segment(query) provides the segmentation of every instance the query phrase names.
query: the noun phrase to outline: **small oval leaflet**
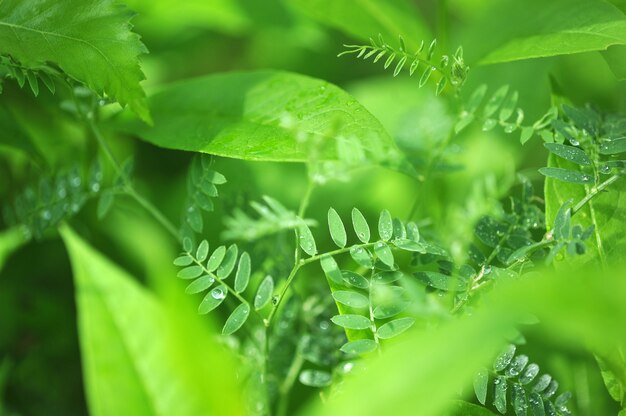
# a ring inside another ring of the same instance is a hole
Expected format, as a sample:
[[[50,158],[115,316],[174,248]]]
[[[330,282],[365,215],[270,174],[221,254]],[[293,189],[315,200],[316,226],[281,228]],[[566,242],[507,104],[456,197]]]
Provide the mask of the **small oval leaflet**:
[[[202,267],[197,265],[187,267],[179,271],[177,275],[179,278],[186,279],[193,279],[202,275],[203,271]]]
[[[364,243],[368,243],[371,237],[369,225],[361,212],[357,208],[353,208],[352,213],[352,221],[355,232],[360,241]]]
[[[211,255],[207,263],[207,268],[209,272],[214,272],[219,266],[224,258],[224,257],[226,253],[226,247],[224,246],[219,246]]]
[[[195,232],[199,233],[202,232],[203,226],[203,220],[201,212],[196,207],[192,205],[186,211],[186,218],[187,222]]]
[[[483,110],[483,114],[484,118],[488,118],[495,113],[502,104],[507,94],[509,89],[509,85],[505,85],[501,87],[493,94],[485,105]]]
[[[591,160],[584,151],[577,147],[565,145],[557,143],[544,143],[544,147],[556,155],[564,159],[582,166],[588,166],[592,164]]]
[[[545,176],[549,177],[565,182],[577,184],[589,184],[593,183],[593,177],[594,176],[577,171],[561,168],[547,167],[539,168],[539,172]]]
[[[337,284],[342,285],[344,284],[343,280],[343,276],[336,262],[332,256],[328,255],[324,255],[320,260],[320,264],[324,272],[328,279]]]
[[[396,239],[391,242],[398,248],[402,250],[414,252],[418,252],[423,254],[426,253],[425,247],[420,243],[412,239]]]
[[[254,303],[254,307],[258,310],[266,306],[270,301],[273,293],[274,287],[274,282],[272,276],[267,275],[261,283],[259,287],[255,296]]]
[[[389,211],[383,210],[380,215],[378,225],[378,229],[379,235],[382,240],[388,241],[392,237],[393,233],[393,221]]]
[[[402,318],[388,322],[378,328],[377,333],[378,337],[382,339],[389,339],[399,335],[409,329],[415,322],[415,318],[405,317],[407,318]]]
[[[374,264],[373,259],[371,255],[368,250],[362,247],[352,247],[350,250],[350,254],[354,261],[360,265],[366,268],[372,268]]]
[[[207,240],[203,240],[199,245],[197,250],[196,253],[196,258],[198,262],[201,262],[205,261],[208,255],[209,249],[209,245]]]
[[[601,143],[599,149],[600,153],[604,155],[611,155],[626,152],[626,137],[622,137],[620,138],[614,139],[607,141]]]
[[[206,275],[197,279],[187,286],[185,290],[185,294],[195,294],[203,291],[207,289],[214,283],[215,279],[210,276]]]
[[[245,251],[240,257],[234,283],[234,288],[236,292],[240,293],[244,291],[248,285],[251,271],[251,262],[249,254]]]
[[[420,236],[419,229],[416,223],[412,222],[406,223],[406,227],[407,239],[411,240],[415,242],[419,242]]]
[[[557,213],[554,222],[553,230],[554,232],[554,238],[558,241],[569,238],[570,234],[571,214],[571,210],[569,207],[574,200],[570,199],[562,204]]]
[[[373,275],[372,280],[377,283],[387,284],[395,282],[401,279],[405,276],[403,272],[398,270],[394,271],[380,271]]]
[[[332,317],[331,321],[337,325],[347,329],[362,330],[367,329],[371,327],[372,323],[369,319],[363,316],[354,314],[347,314],[345,315],[337,315]]]
[[[505,414],[507,406],[507,390],[508,386],[506,377],[502,376],[498,376],[494,381],[495,386],[493,403],[496,408],[500,413]]]
[[[528,384],[532,382],[538,374],[540,369],[538,365],[533,363],[527,366],[526,369],[523,374],[519,377],[519,381],[523,384]]]
[[[506,376],[511,377],[515,377],[519,375],[523,370],[527,364],[529,360],[528,356],[524,355],[517,355],[513,360],[506,370]]]
[[[227,288],[225,285],[221,285],[208,292],[200,304],[198,308],[198,314],[206,314],[208,313],[217,307],[223,302],[226,297],[227,293]]]
[[[346,233],[345,228],[341,219],[337,212],[331,207],[328,212],[328,221],[331,237],[334,242],[338,247],[343,248],[346,246],[347,241],[347,237]]]
[[[174,260],[173,264],[177,266],[187,266],[192,264],[193,260],[192,256],[187,255],[183,255],[178,257]]]
[[[246,303],[242,303],[234,310],[228,318],[222,330],[222,335],[230,335],[234,333],[241,328],[248,318],[250,313],[250,306]]]
[[[310,256],[314,256],[317,252],[316,245],[314,238],[310,229],[306,224],[299,225],[299,244],[303,251]]]
[[[302,384],[313,387],[324,387],[330,384],[332,380],[332,376],[330,373],[317,370],[312,370],[308,369],[303,371],[299,374],[299,380]]]
[[[367,297],[359,293],[352,291],[336,291],[331,294],[335,300],[340,303],[354,308],[365,308],[369,306],[369,301]]]
[[[370,339],[359,339],[361,340],[352,341],[345,344],[339,349],[343,352],[350,354],[364,354],[369,353],[376,350],[377,346],[376,342]]]
[[[522,416],[527,414],[528,404],[527,398],[524,389],[521,384],[515,383],[512,385],[511,398],[513,406],[516,416]]]
[[[494,360],[494,369],[496,372],[500,372],[504,370],[511,362],[515,354],[516,346],[511,344]]]
[[[374,251],[377,257],[385,264],[390,267],[394,267],[394,257],[392,252],[389,246],[383,242],[379,242],[374,247]]]
[[[467,285],[467,281],[463,279],[459,276],[452,276],[437,272],[429,271],[425,272],[417,272],[414,276],[428,285],[437,289],[448,291],[449,290],[464,290]]]
[[[484,405],[486,403],[487,391],[488,391],[489,373],[486,368],[481,368],[476,374],[473,380],[473,385],[475,394],[479,402]]]
[[[237,245],[233,244],[226,250],[223,260],[217,269],[217,276],[223,279],[228,277],[234,269],[237,259],[238,253],[238,249]]]
[[[377,306],[374,310],[373,314],[376,319],[386,319],[397,315],[402,312],[408,307],[408,303],[401,300],[394,304],[384,305]]]
[[[346,270],[341,271],[343,280],[352,286],[362,289],[367,289],[369,286],[369,282],[366,278],[359,274],[355,272]]]
[[[533,416],[545,416],[545,413],[543,400],[541,396],[537,393],[532,392],[529,396],[529,402],[530,406],[529,407]]]

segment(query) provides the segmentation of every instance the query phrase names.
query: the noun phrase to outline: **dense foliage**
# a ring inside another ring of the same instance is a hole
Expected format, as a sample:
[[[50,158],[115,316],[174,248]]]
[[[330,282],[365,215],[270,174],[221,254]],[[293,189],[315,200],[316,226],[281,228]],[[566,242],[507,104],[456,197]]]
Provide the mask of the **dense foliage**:
[[[491,1],[411,0],[126,0],[3,0],[0,9],[0,414],[189,415],[591,415],[626,414],[626,257],[626,3],[618,0]]]

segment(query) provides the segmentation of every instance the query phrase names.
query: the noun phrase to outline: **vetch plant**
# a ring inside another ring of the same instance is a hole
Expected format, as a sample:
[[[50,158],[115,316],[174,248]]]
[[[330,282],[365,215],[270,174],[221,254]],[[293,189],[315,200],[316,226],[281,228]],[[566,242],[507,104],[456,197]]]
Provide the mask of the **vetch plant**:
[[[9,0],[0,3],[0,207],[0,414],[192,415],[558,415],[625,414],[626,399],[624,278],[626,141],[623,69],[626,20],[622,4],[600,0],[484,4],[475,8],[431,0],[417,6],[409,1],[271,0],[261,8],[249,1],[191,2]],[[338,52],[376,65],[334,58]],[[59,375],[56,362],[69,369]]]

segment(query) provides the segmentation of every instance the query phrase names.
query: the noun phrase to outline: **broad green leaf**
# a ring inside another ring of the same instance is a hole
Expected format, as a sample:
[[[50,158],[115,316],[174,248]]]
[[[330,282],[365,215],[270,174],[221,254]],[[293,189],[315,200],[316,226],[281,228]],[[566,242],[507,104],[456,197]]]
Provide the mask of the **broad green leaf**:
[[[238,306],[231,314],[228,318],[222,330],[222,335],[230,335],[234,333],[240,329],[244,324],[248,318],[250,313],[250,307],[247,303],[243,303]]]
[[[303,251],[310,256],[314,256],[317,252],[315,240],[310,229],[306,224],[299,225],[299,244]]]
[[[540,173],[549,178],[553,178],[558,180],[564,182],[575,184],[589,184],[593,183],[593,178],[590,174],[583,173],[577,170],[560,168],[552,167],[545,167],[538,169]]]
[[[410,49],[417,48],[422,40],[431,38],[429,31],[417,8],[407,0],[288,0],[288,3],[319,22],[339,29],[351,36],[367,41],[369,38],[382,34],[387,42],[397,42],[398,36],[402,35]]]
[[[553,223],[554,237],[557,241],[567,239],[569,239],[570,235],[571,214],[571,210],[570,206],[573,200],[568,200],[561,206],[557,212],[556,216]]]
[[[342,273],[333,257],[329,255],[324,255],[320,260],[320,264],[325,274],[329,280],[335,284],[339,285],[343,285],[343,277]]]
[[[347,306],[359,309],[365,308],[369,306],[369,301],[367,297],[357,292],[351,291],[339,290],[341,291],[334,291],[332,294],[333,298],[338,302]]]
[[[347,241],[347,237],[345,228],[343,223],[340,217],[336,211],[331,207],[328,212],[328,221],[331,237],[336,245],[341,248],[345,247]]]
[[[254,306],[257,310],[261,309],[267,305],[270,301],[274,290],[274,281],[271,275],[267,275],[261,283],[258,289],[254,299]]]
[[[500,25],[508,23],[509,27],[493,41],[499,42],[480,63],[493,63],[584,52],[604,50],[610,46],[626,44],[626,20],[622,11],[607,1],[597,0],[578,0],[573,8],[570,0],[556,0],[548,2],[530,0],[521,4],[510,1],[503,3],[499,10],[504,11],[500,16]],[[510,25],[510,18],[521,24]],[[485,30],[494,30],[494,27],[486,27]]]
[[[463,290],[467,287],[467,282],[459,276],[452,276],[432,271],[428,271],[424,272],[418,272],[414,276],[428,285],[441,290]]]
[[[460,400],[456,400],[451,403],[449,411],[444,416],[495,416],[495,413],[494,413],[482,406]]]
[[[588,166],[592,164],[591,160],[584,151],[577,147],[555,143],[544,143],[544,147],[546,147],[549,151],[562,158],[571,162],[575,163],[579,165]]]
[[[190,294],[194,294],[202,292],[211,287],[215,280],[213,277],[206,275],[200,277],[187,286],[184,293]]]
[[[235,387],[234,364],[204,331],[206,324],[195,323],[193,313],[187,313],[185,304],[163,304],[152,294],[138,284],[137,280],[89,246],[69,228],[64,226],[61,233],[69,254],[75,279],[82,366],[89,413],[96,416],[115,415],[176,415],[221,414],[244,415],[241,399],[232,393]],[[209,368],[221,374],[219,381],[196,378],[201,374],[203,378]],[[195,354],[199,351],[211,351],[210,357]]]
[[[246,288],[249,282],[251,271],[251,262],[249,254],[245,251],[240,257],[237,270],[235,277],[234,286],[235,291],[239,293],[243,292]]]
[[[344,328],[358,330],[362,330],[367,329],[371,327],[372,323],[368,318],[360,315],[348,314],[346,315],[337,315],[332,317],[331,320],[334,323]]]
[[[394,267],[394,257],[390,247],[383,242],[378,242],[374,247],[374,251],[377,257],[386,265],[390,267]]]
[[[18,249],[28,241],[26,229],[20,226],[16,226],[0,232],[0,271],[1,271],[6,261],[12,253]]]
[[[183,81],[167,86],[148,99],[154,122],[154,128],[132,121],[124,122],[123,128],[156,145],[172,149],[192,151],[248,160],[273,161],[308,161],[311,146],[315,146],[316,153],[323,160],[338,159],[337,137],[353,138],[366,160],[360,162],[384,163],[396,166],[401,157],[392,139],[377,120],[344,91],[329,83],[305,76],[285,72],[258,71],[221,74]]]
[[[626,46],[622,45],[617,45],[609,47],[606,51],[602,51],[602,54],[605,60],[617,79],[622,80],[626,80]]]
[[[198,308],[198,314],[206,314],[218,307],[226,298],[228,293],[228,289],[225,285],[221,285],[214,288],[207,293],[201,302]]]
[[[144,77],[139,65],[138,55],[148,52],[138,36],[132,32],[129,20],[131,15],[126,7],[116,1],[82,0],[68,0],[60,2],[55,0],[40,0],[35,4],[19,0],[7,0],[0,3],[0,54],[9,55],[25,67],[35,69],[55,64],[71,77],[84,83],[99,94],[110,96],[122,105],[127,105],[144,121],[150,121],[150,115],[145,102],[145,95],[140,85]]]
[[[228,247],[227,251],[225,252],[223,260],[219,266],[216,271],[217,276],[223,279],[228,277],[234,269],[235,265],[237,261],[238,251],[237,245],[233,244]]]
[[[378,225],[378,229],[379,235],[382,240],[388,241],[392,237],[393,233],[393,223],[391,215],[388,210],[383,210],[380,215]]]
[[[406,317],[408,318],[402,318],[391,321],[384,324],[377,329],[377,334],[379,338],[383,339],[387,339],[392,338],[399,335],[409,329],[415,322],[414,318]]]
[[[626,191],[626,179],[621,178],[609,187],[606,192],[602,192],[589,201],[583,208],[572,217],[573,222],[580,225],[585,229],[594,225],[593,234],[586,242],[588,249],[585,255],[573,257],[567,256],[567,261],[587,262],[593,260],[603,262],[615,263],[624,260],[624,254],[626,250],[626,234],[624,230],[624,219],[626,215],[626,200],[624,196]],[[545,187],[546,217],[549,221],[555,218],[562,204],[571,199],[576,203],[583,199],[590,189],[586,186],[570,184],[547,178]],[[574,165],[553,156],[549,158],[549,167],[570,168]],[[553,228],[554,224],[548,224],[549,228]]]
[[[358,288],[365,289],[369,289],[369,282],[366,278],[359,274],[355,272],[347,270],[341,271],[343,280],[353,286]]]
[[[475,394],[479,402],[484,405],[486,403],[486,399],[488,390],[489,378],[489,371],[485,368],[481,368],[476,374],[473,381],[473,385]]]
[[[355,232],[360,241],[364,243],[368,243],[370,238],[370,229],[368,224],[362,213],[357,208],[353,208],[352,213],[352,221]]]
[[[226,247],[222,245],[217,248],[211,255],[207,263],[207,270],[210,272],[214,272],[220,265],[224,259],[226,254]]]
[[[340,348],[341,351],[350,354],[364,354],[372,352],[376,350],[377,346],[376,342],[370,339],[362,339],[358,340],[352,341],[345,344]]]

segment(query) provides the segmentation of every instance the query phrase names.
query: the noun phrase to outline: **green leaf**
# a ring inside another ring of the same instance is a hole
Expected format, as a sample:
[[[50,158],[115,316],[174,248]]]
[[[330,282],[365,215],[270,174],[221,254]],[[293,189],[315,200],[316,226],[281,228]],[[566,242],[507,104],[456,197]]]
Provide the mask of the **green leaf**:
[[[369,319],[363,316],[359,315],[349,314],[344,315],[337,315],[332,317],[331,320],[334,323],[344,328],[358,330],[362,330],[367,329],[371,327],[372,323]]]
[[[490,98],[485,105],[483,112],[483,117],[487,118],[493,115],[500,107],[504,101],[509,89],[509,85],[504,85],[497,90]]]
[[[372,352],[376,350],[377,346],[376,342],[370,339],[361,339],[353,341],[344,344],[340,349],[341,351],[348,354],[364,354]]]
[[[321,388],[331,384],[332,380],[332,375],[327,372],[316,370],[312,370],[308,369],[301,372],[298,378],[301,383],[308,386]]]
[[[299,228],[299,244],[303,251],[310,256],[314,256],[317,252],[315,240],[310,229],[306,224],[302,224]]]
[[[626,137],[622,137],[614,139],[605,141],[600,144],[599,150],[601,154],[606,155],[612,155],[626,152]]]
[[[226,321],[222,330],[222,335],[230,335],[234,333],[240,329],[244,324],[248,318],[250,313],[250,307],[247,303],[243,303],[238,306],[231,314]]]
[[[136,279],[93,249],[68,227],[62,226],[61,234],[67,248],[74,274],[83,377],[90,414],[95,416],[118,415],[173,415],[188,416],[204,414],[244,415],[243,408],[233,390],[236,386],[234,376],[235,364],[212,339],[212,334],[205,332],[206,322],[196,322],[194,314],[187,313],[185,303],[164,304],[150,292],[138,284]],[[221,373],[219,381],[204,378],[208,369]],[[211,357],[196,356],[197,352],[211,351]],[[190,364],[190,353],[194,358]]]
[[[580,172],[580,171],[568,169],[552,167],[539,168],[539,172],[545,176],[556,179],[560,181],[565,182],[576,184],[589,184],[593,183],[593,178],[591,175]]]
[[[350,249],[350,254],[354,261],[360,265],[368,269],[373,267],[373,259],[371,255],[368,250],[362,247],[355,246]]]
[[[512,387],[511,398],[513,406],[516,416],[526,416],[527,414],[528,402],[524,388],[519,383],[514,383]]]
[[[0,270],[1,272],[7,258],[15,251],[25,244],[28,240],[26,230],[20,226],[16,226],[0,232]]]
[[[459,276],[452,276],[444,274],[437,272],[429,271],[424,272],[418,272],[414,276],[428,285],[441,290],[462,290],[466,289],[467,282]]]
[[[203,240],[199,245],[196,252],[196,259],[200,262],[204,262],[206,259],[208,255],[209,251],[209,245],[207,240]]]
[[[346,291],[340,290],[332,293],[333,298],[338,302],[347,306],[359,309],[365,308],[369,306],[369,301],[367,297],[359,293],[352,291]]]
[[[494,399],[493,403],[496,408],[500,413],[505,414],[507,409],[507,390],[508,386],[506,377],[502,376],[498,376],[494,381],[495,386],[494,395]]]
[[[234,287],[235,291],[239,293],[243,292],[246,288],[249,282],[251,271],[251,262],[249,254],[245,252],[240,256],[237,271],[235,276]]]
[[[571,162],[575,163],[579,165],[588,166],[592,164],[591,160],[584,151],[579,148],[572,146],[555,143],[544,143],[544,147],[546,147],[549,151],[562,158]]]
[[[154,128],[132,121],[123,122],[123,128],[158,146],[174,149],[206,153],[241,159],[265,161],[309,161],[309,149],[315,148],[315,153],[323,160],[338,160],[338,137],[353,138],[359,152],[365,154],[365,162],[394,165],[402,158],[393,140],[378,121],[347,93],[335,86],[324,81],[286,72],[259,71],[221,74],[179,82],[164,88],[149,98],[149,104],[155,123]]]
[[[198,314],[206,314],[218,307],[225,299],[227,297],[228,291],[227,287],[223,284],[212,289],[203,299],[198,308]]]
[[[495,414],[489,410],[481,406],[471,403],[460,400],[456,400],[452,402],[449,411],[444,416],[494,416]]]
[[[192,279],[200,276],[203,272],[203,270],[201,266],[195,265],[194,266],[190,266],[183,269],[179,271],[177,275],[179,278],[186,279]]]
[[[259,286],[256,294],[254,300],[254,306],[256,310],[262,309],[264,307],[269,303],[273,293],[274,289],[274,282],[272,276],[267,275],[264,279]]]
[[[414,318],[406,317],[408,318],[402,318],[391,321],[384,324],[377,329],[377,336],[382,339],[389,339],[397,336],[409,329],[415,322]]]
[[[393,245],[402,250],[409,251],[413,252],[426,253],[425,247],[421,244],[415,240],[403,239],[397,239],[392,241]]]
[[[391,215],[388,210],[383,210],[380,215],[378,225],[378,229],[379,235],[382,240],[388,241],[392,237],[393,233],[393,223]]]
[[[556,0],[548,2],[529,0],[522,5],[511,2],[504,3],[501,9],[505,12],[497,17],[509,24],[511,18],[522,23],[503,31],[507,38],[492,50],[481,62],[485,64],[592,51],[603,50],[612,45],[626,44],[626,20],[623,13],[616,7],[608,2],[600,0],[581,0],[576,3],[576,8],[572,9],[570,0]]]
[[[368,224],[362,213],[356,208],[353,208],[352,213],[352,221],[355,232],[360,241],[364,243],[368,243],[370,238],[370,229]]]
[[[399,34],[403,37],[409,48],[416,49],[422,40],[432,37],[428,28],[415,5],[406,0],[288,0],[288,3],[307,15],[323,24],[334,27],[353,37],[359,38],[366,41],[371,37],[381,33],[386,40],[396,41]]]
[[[390,247],[384,242],[378,242],[374,247],[374,251],[377,257],[385,264],[390,267],[394,267],[394,257]]]
[[[113,205],[114,199],[114,193],[109,190],[104,190],[101,194],[98,200],[97,211],[97,216],[99,220],[104,219],[107,214],[110,210]]]
[[[545,416],[545,413],[543,400],[540,394],[536,393],[530,393],[529,400],[530,405],[529,407],[531,411],[533,416]]]
[[[185,293],[190,294],[194,294],[202,292],[211,287],[215,280],[213,277],[206,275],[198,278],[186,287]]]
[[[214,272],[220,265],[224,259],[226,254],[226,247],[222,245],[217,248],[211,255],[207,263],[207,270],[210,272]]]
[[[347,241],[347,237],[345,228],[341,219],[337,212],[331,207],[328,212],[328,221],[331,237],[336,245],[341,248],[345,247]]]
[[[320,264],[325,274],[330,281],[334,283],[339,285],[343,285],[343,276],[336,262],[332,256],[328,255],[324,255],[320,260]]]
[[[355,272],[347,270],[341,271],[343,280],[353,286],[362,289],[369,289],[369,283],[367,279],[361,275]]]
[[[224,255],[223,260],[217,269],[216,273],[219,278],[224,279],[230,275],[234,269],[237,259],[238,253],[238,249],[237,245],[233,244],[229,246]]]
[[[110,96],[123,105],[128,105],[144,122],[151,119],[145,103],[145,95],[140,85],[144,77],[139,65],[138,55],[148,52],[137,35],[132,32],[129,20],[131,15],[126,7],[116,1],[84,0],[70,0],[59,2],[55,0],[39,0],[36,5],[18,0],[7,0],[0,3],[0,54],[9,55],[23,66],[30,68],[46,67],[50,63],[56,65],[71,77],[84,83],[100,95]]]
[[[554,237],[557,241],[569,239],[570,235],[571,211],[570,205],[571,207],[572,200],[568,200],[562,205],[557,213],[555,218],[553,227],[554,233]]]
[[[566,257],[567,261],[585,262],[596,261],[613,263],[624,260],[623,254],[626,250],[626,234],[623,227],[626,210],[626,197],[624,197],[626,190],[626,180],[621,178],[604,192],[597,195],[592,199],[580,210],[576,213],[575,222],[581,225],[584,229],[593,226],[593,235],[586,242],[588,249],[586,254],[573,257]],[[565,183],[548,178],[545,185],[546,219],[553,220],[561,206],[568,200],[579,201],[583,199],[588,191],[585,187],[578,185]],[[567,162],[550,156],[549,166],[568,168],[574,165]],[[553,224],[548,224],[549,229],[553,228]]]
[[[473,385],[475,394],[479,402],[484,405],[486,402],[487,393],[488,389],[489,377],[489,371],[485,368],[481,368],[476,374],[473,381]]]

